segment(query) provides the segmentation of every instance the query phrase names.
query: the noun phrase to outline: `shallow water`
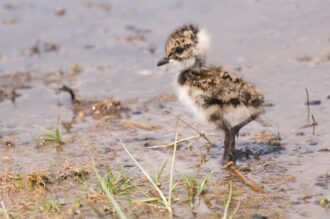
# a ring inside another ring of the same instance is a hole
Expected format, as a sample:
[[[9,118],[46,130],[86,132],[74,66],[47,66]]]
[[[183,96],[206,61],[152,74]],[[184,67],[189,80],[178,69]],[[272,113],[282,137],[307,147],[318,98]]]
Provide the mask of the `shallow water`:
[[[0,103],[0,137],[3,142],[10,141],[15,143],[14,148],[3,143],[0,147],[0,157],[13,157],[13,162],[0,162],[0,170],[9,169],[25,172],[69,161],[79,163],[90,160],[92,154],[98,161],[116,166],[130,161],[117,142],[120,137],[136,155],[143,156],[142,163],[147,166],[159,166],[172,155],[169,151],[147,149],[143,144],[164,144],[174,140],[176,120],[162,111],[163,106],[180,114],[189,121],[193,121],[191,114],[178,102],[171,100],[167,101],[157,98],[161,93],[173,94],[174,70],[166,66],[158,69],[155,65],[163,53],[163,44],[168,34],[176,27],[186,22],[192,22],[206,28],[212,37],[212,49],[208,63],[224,65],[228,68],[238,71],[241,76],[258,86],[264,93],[268,102],[275,106],[266,108],[264,119],[272,124],[272,128],[266,128],[256,122],[243,129],[250,134],[238,140],[239,148],[258,148],[251,139],[254,134],[263,131],[267,133],[280,133],[285,149],[261,156],[259,161],[252,159],[240,161],[239,165],[251,167],[250,177],[260,183],[273,178],[272,184],[264,183],[272,196],[282,201],[271,203],[271,207],[285,212],[288,218],[329,218],[329,213],[317,204],[322,196],[329,197],[329,181],[320,183],[320,177],[330,172],[329,150],[330,138],[330,98],[330,73],[330,28],[329,0],[306,1],[210,1],[206,2],[169,0],[161,2],[149,1],[50,1],[22,0],[10,1],[0,0],[0,88],[9,94]],[[68,123],[74,116],[69,95],[65,93],[56,94],[55,90],[64,84],[71,86],[80,100],[104,100],[111,96],[122,101],[131,111],[121,114],[123,118],[162,126],[157,130],[146,130],[130,128],[120,124],[118,119],[107,121],[95,120],[88,116],[83,120],[77,118],[70,132],[64,132],[64,138],[69,140],[60,153],[52,147],[35,147],[43,131],[38,127],[55,128],[58,119]],[[217,170],[216,177],[221,178],[223,173],[219,165],[222,152],[222,134],[200,124],[193,122],[201,129],[216,136],[209,137],[219,145],[207,154],[206,145],[202,139],[192,142],[193,151],[186,144],[178,153],[177,168],[186,173],[205,173],[210,170]],[[320,100],[322,104],[309,106],[318,124],[313,136],[312,128],[300,129],[307,121],[307,112],[305,87],[309,90],[310,100]],[[179,133],[184,137],[195,135],[193,131],[183,125]],[[208,161],[199,168],[195,167],[204,153]],[[13,89],[20,95],[14,103],[9,99]],[[117,157],[109,162],[110,151],[117,151]],[[55,14],[62,8],[66,11],[62,17]],[[74,71],[74,64],[79,64],[83,71]],[[279,179],[286,176],[292,177],[296,180]]]

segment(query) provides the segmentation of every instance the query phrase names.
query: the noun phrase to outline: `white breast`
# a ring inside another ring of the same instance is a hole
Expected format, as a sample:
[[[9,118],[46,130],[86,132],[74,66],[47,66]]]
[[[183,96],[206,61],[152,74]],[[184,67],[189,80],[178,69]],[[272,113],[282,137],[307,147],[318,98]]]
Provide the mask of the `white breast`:
[[[196,90],[192,92],[187,86],[178,86],[177,90],[178,92],[179,100],[191,111],[192,111],[196,118],[201,122],[206,124],[208,120],[208,118],[207,114],[204,109],[197,105],[194,99],[199,95],[201,95],[201,91]],[[190,94],[189,92],[190,90]]]
[[[252,107],[248,107],[241,105],[235,107],[231,105],[225,106],[220,110],[219,106],[211,106],[207,108],[204,108],[196,103],[196,99],[200,99],[198,97],[204,93],[201,91],[196,89],[192,90],[187,86],[178,86],[177,88],[179,100],[185,104],[189,110],[193,112],[198,121],[208,125],[208,117],[214,113],[221,112],[223,117],[223,120],[232,127],[242,122],[247,119],[252,115],[257,113],[256,109]]]

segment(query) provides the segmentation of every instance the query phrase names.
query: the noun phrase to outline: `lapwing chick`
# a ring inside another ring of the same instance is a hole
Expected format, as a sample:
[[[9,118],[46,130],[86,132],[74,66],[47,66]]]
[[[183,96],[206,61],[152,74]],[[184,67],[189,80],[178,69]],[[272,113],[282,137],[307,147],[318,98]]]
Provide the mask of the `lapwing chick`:
[[[157,67],[169,63],[175,63],[179,68],[177,78],[177,88],[179,99],[183,101],[194,113],[198,119],[207,124],[211,124],[225,133],[224,146],[223,162],[236,161],[235,140],[241,128],[257,118],[264,111],[262,106],[264,102],[264,95],[252,85],[235,74],[220,67],[207,66],[206,63],[209,44],[209,37],[205,30],[199,28],[193,25],[184,25],[172,33],[167,40],[165,46],[165,57],[158,62]]]

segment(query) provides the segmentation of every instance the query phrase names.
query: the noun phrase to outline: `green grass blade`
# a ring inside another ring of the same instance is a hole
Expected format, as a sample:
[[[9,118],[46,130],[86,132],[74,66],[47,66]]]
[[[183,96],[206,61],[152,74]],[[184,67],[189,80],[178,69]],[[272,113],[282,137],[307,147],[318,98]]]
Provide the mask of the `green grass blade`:
[[[167,160],[166,160],[163,165],[160,171],[158,171],[160,172],[156,171],[156,183],[158,184],[160,180],[160,178],[167,164]]]
[[[170,213],[172,213],[172,209],[171,208],[168,204],[168,202],[165,197],[163,193],[152,179],[148,173],[147,172],[133,156],[128,150],[125,145],[121,140],[120,142],[125,151],[134,162],[136,165],[141,171],[153,186],[156,190],[160,196],[163,202],[163,203]]]
[[[178,184],[178,182],[175,182],[174,185],[173,185],[171,190],[173,191],[176,187]]]
[[[120,207],[116,200],[115,200],[113,196],[109,191],[104,181],[97,170],[94,163],[93,164],[93,168],[99,182],[102,188],[102,189],[105,193],[107,198],[111,203],[116,211],[120,219],[127,219],[127,218]]]
[[[200,185],[198,191],[198,195],[200,196],[203,192],[206,185],[210,178],[213,176],[214,172],[215,171],[211,171],[205,178]]]
[[[43,138],[45,141],[52,142],[60,144],[65,144],[65,142],[63,141],[60,127],[57,127],[55,130],[55,131],[41,127],[39,127],[44,133],[45,131],[45,136]]]
[[[184,180],[188,187],[191,187],[191,183],[192,184],[190,179],[185,175],[179,172],[176,173],[180,176],[178,177],[182,178]]]

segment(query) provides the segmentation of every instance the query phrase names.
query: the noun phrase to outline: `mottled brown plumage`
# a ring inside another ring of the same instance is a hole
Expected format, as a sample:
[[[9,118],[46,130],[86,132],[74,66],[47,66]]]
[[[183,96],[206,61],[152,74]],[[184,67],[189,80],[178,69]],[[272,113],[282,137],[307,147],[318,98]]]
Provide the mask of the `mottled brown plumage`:
[[[233,126],[230,121],[225,121],[224,116],[229,106],[231,111],[235,111],[235,108],[243,106],[250,107],[253,115],[258,115],[263,112],[262,105],[264,101],[264,98],[262,94],[250,84],[246,82],[236,75],[225,70],[221,67],[208,68],[204,67],[205,68],[193,68],[187,69],[181,72],[178,77],[178,81],[179,85],[186,88],[189,95],[193,99],[196,106],[202,109],[214,109],[208,111],[208,121],[213,122],[218,128],[225,129],[229,129]]]
[[[225,132],[225,150],[223,158],[225,162],[235,159],[235,137],[241,128],[259,116],[263,111],[262,105],[264,101],[263,95],[252,85],[233,73],[228,71],[221,67],[206,67],[206,54],[208,43],[208,38],[205,32],[192,25],[187,25],[180,28],[171,34],[165,45],[165,51],[166,57],[159,61],[158,65],[162,65],[172,61],[182,67],[178,77],[178,89],[180,98],[188,105],[200,120],[214,125]]]
[[[188,57],[192,57],[194,55],[193,52],[192,48],[194,48],[198,42],[197,36],[198,30],[197,28],[192,25],[187,25],[178,30],[171,34],[166,43],[165,52],[168,58],[169,57],[176,58],[176,59],[181,61],[184,59]]]

